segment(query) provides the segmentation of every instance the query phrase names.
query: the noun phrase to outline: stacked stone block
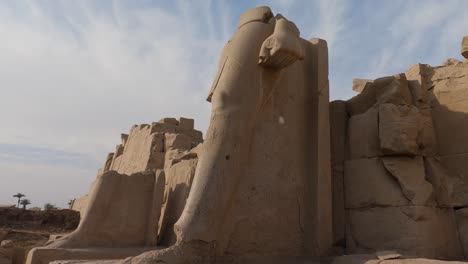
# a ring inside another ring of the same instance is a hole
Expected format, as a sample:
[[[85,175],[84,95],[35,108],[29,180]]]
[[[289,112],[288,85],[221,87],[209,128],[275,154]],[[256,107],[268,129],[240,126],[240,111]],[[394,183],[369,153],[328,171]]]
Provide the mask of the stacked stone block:
[[[451,186],[445,169],[438,158],[436,145],[437,141],[428,97],[422,89],[421,78],[414,69],[410,69],[407,74],[399,74],[372,80],[355,80],[353,89],[361,93],[348,101],[331,102],[331,111],[332,137],[332,147],[337,142],[341,142],[338,147],[333,148],[332,160],[334,188],[334,217],[342,220],[335,220],[335,245],[343,247],[348,254],[372,253],[383,250],[396,250],[406,255],[412,255],[443,259],[458,259],[463,257],[455,221],[453,206],[449,192]],[[341,132],[333,132],[334,126],[348,128]]]

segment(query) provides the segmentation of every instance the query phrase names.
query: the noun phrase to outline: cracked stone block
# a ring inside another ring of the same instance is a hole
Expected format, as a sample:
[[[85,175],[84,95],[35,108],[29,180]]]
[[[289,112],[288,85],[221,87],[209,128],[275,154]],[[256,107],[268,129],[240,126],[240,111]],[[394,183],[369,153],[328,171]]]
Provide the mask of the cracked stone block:
[[[363,209],[347,209],[348,224],[347,233],[347,254],[354,254],[373,253],[377,251],[382,251],[393,250],[405,255],[439,259],[459,259],[463,257],[462,250],[458,238],[455,219],[452,209],[420,206],[403,206],[401,207],[379,207]]]
[[[432,184],[426,181],[424,163],[422,157],[411,157],[399,156],[391,157],[390,156],[381,158],[385,167],[390,173],[394,177],[398,180],[402,191],[406,198],[414,205],[434,205],[433,189]]]
[[[362,159],[346,161],[345,166],[344,187],[345,185],[345,202],[346,208],[361,208],[373,206],[400,206],[409,205],[410,201],[405,196],[402,191],[398,181],[386,170],[380,158],[374,158],[370,159]]]
[[[391,104],[381,104],[379,107],[379,130],[380,146],[384,154],[391,155],[415,155],[419,153],[418,138],[419,132],[422,128],[421,123],[422,116],[419,112],[418,108],[410,106],[402,106]]]
[[[468,154],[465,153],[463,154],[442,156],[438,157],[441,163],[448,173],[449,189],[451,201],[452,206],[457,207],[464,207],[468,206]]]
[[[424,158],[424,162],[426,174],[426,178],[432,185],[434,193],[437,206],[442,207],[452,207],[452,202],[451,195],[453,188],[452,184],[451,184],[448,172],[442,164],[438,158],[427,157],[429,158]]]

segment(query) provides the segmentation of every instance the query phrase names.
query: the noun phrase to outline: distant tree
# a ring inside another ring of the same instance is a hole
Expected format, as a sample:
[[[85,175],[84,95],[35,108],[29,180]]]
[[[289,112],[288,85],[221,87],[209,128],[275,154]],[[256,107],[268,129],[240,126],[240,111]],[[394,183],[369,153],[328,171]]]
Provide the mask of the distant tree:
[[[68,203],[69,207],[69,209],[72,209],[73,205],[75,201],[75,199],[70,199]]]
[[[26,210],[26,206],[32,203],[30,201],[29,199],[22,199],[20,202],[21,205],[23,205],[23,210]]]
[[[15,197],[18,199],[17,204],[18,209],[19,207],[21,198],[24,197],[25,197],[25,195],[21,193],[18,193],[12,196]]]
[[[49,203],[48,204],[47,202],[44,206],[44,210],[53,210],[58,208],[53,204]]]

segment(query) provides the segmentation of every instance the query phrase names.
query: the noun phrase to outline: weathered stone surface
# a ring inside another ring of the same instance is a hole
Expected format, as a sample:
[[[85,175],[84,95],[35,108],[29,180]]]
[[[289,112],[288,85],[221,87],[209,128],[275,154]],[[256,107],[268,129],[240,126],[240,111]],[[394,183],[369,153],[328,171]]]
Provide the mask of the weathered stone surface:
[[[7,236],[9,232],[6,230],[4,230],[0,229],[0,241],[3,241]]]
[[[376,255],[379,260],[383,260],[394,259],[400,258],[402,255],[395,251],[379,251],[375,253],[377,254]]]
[[[419,131],[422,131],[421,120],[421,116],[418,109],[416,107],[406,106],[400,106],[393,104],[381,104],[379,107],[379,130],[380,146],[384,154],[391,155],[415,155],[419,153],[418,139]]]
[[[164,153],[162,153],[164,149],[164,133],[151,133],[151,127],[147,125],[143,126],[133,127],[128,138],[128,140],[122,153],[116,160],[116,157],[110,169],[115,170],[120,173],[126,174],[130,174],[149,169],[162,169],[164,165]]]
[[[450,58],[448,59],[442,63],[442,66],[448,66],[456,64],[462,63],[462,62],[454,58]]]
[[[349,254],[372,253],[376,251],[391,250],[395,250],[404,255],[441,259],[459,259],[463,257],[457,234],[455,221],[452,209],[443,209],[431,207],[413,206],[405,206],[401,207],[380,207],[364,209],[348,209],[347,248]]]
[[[439,156],[440,163],[441,163],[448,173],[448,183],[451,201],[451,206],[457,207],[468,206],[468,154],[458,154],[460,155],[455,155]]]
[[[452,207],[452,202],[451,195],[453,191],[453,186],[451,182],[447,171],[440,162],[438,158],[428,157],[424,159],[426,177],[427,181],[432,184],[433,190],[438,207]]]
[[[0,243],[0,247],[5,248],[10,248],[14,246],[14,244],[12,240],[2,240]]]
[[[184,118],[185,117],[180,117],[179,120],[179,126],[182,127],[189,129],[194,129],[194,119]]]
[[[380,158],[373,158],[371,159],[362,159],[346,161],[345,164],[345,175],[344,179],[345,186],[346,208],[361,208],[375,206],[402,206],[411,204],[409,201],[404,195],[398,182],[385,168]]]
[[[87,194],[83,196],[75,199],[71,208],[72,210],[80,212],[81,216],[83,217],[84,214],[87,206],[88,205],[89,195]]]
[[[157,170],[155,174],[155,180],[152,194],[152,198],[151,205],[149,208],[147,223],[146,246],[157,246],[159,228],[159,224],[161,217],[161,212],[164,200],[164,194],[166,185],[166,181],[165,172],[162,170]]]
[[[159,120],[158,123],[162,123],[169,124],[177,126],[179,125],[179,121],[175,118],[163,118]]]
[[[378,104],[386,104],[386,103],[398,105],[412,105],[412,97],[405,74],[402,73],[391,76],[376,79],[373,83],[375,87],[376,91],[376,99]]]
[[[347,111],[351,117],[352,116],[362,114],[369,110],[371,108],[376,104],[376,90],[374,85],[372,84],[368,84],[367,86],[366,84],[366,89],[362,90],[361,93],[346,101],[346,107]]]
[[[106,158],[105,163],[102,169],[101,173],[103,173],[109,170],[112,164],[112,160],[114,156],[114,153],[108,153],[107,157]]]
[[[125,148],[126,143],[128,140],[129,135],[127,134],[122,133],[121,136],[121,142],[122,146],[124,146]]]
[[[25,253],[25,249],[15,246],[15,243],[11,240],[5,240],[1,242],[0,251],[0,263],[17,264],[22,264],[24,263]]]
[[[147,238],[150,232],[155,238],[158,230],[148,229],[148,213],[152,207],[154,185],[155,181],[155,175],[153,171],[147,171],[133,174],[129,176],[117,173],[116,171],[108,171],[98,178],[92,193],[89,198],[89,204],[85,212],[85,216],[81,221],[77,229],[69,235],[48,246],[48,248],[57,248],[106,247],[113,246],[130,247],[145,246],[147,243]]]
[[[367,87],[372,85],[373,80],[363,79],[354,79],[353,82],[352,90],[356,92],[360,93]]]
[[[348,115],[346,109],[346,105],[345,101],[334,101],[330,103],[330,121],[331,155],[332,177],[333,222],[333,228],[334,246],[345,248],[345,213],[344,209],[345,207],[344,200],[345,202],[344,189],[344,163],[346,155],[346,136],[348,121]]]
[[[455,211],[456,223],[457,223],[459,238],[463,249],[464,255],[464,256],[468,256],[468,208],[463,208]]]
[[[408,85],[413,99],[413,104],[418,107],[422,106],[427,105],[428,101],[428,93],[427,76],[427,72],[430,66],[423,64],[417,64],[413,65],[407,69],[406,73],[406,77],[408,81]]]
[[[388,156],[382,158],[385,167],[390,173],[393,176],[397,179],[405,196],[410,200],[413,205],[426,205],[434,203],[433,190],[432,185],[426,181],[424,163],[422,157],[412,157],[398,156],[392,157]]]
[[[348,145],[349,159],[355,159],[375,157],[380,156],[381,154],[379,139],[379,121],[378,112],[379,112],[377,108],[371,108],[366,112],[362,114],[354,115],[349,118],[348,129]]]
[[[463,57],[466,57],[464,58],[468,59],[468,36],[465,36],[462,41],[461,53]]]
[[[107,260],[112,260],[115,264],[119,260],[124,259],[128,257],[135,256],[152,249],[147,247],[133,248],[121,248],[117,247],[109,248],[91,248],[73,249],[57,248],[35,248],[30,251],[26,260],[26,264],[47,264],[53,261],[76,260],[84,261],[84,263],[94,263],[97,261],[102,259]],[[108,264],[113,262],[107,261]]]
[[[159,239],[161,245],[169,246],[175,243],[176,239],[175,233],[173,227],[181,215],[186,203],[186,200],[189,194],[192,184],[198,159],[196,154],[193,158],[187,159],[182,159],[177,162],[172,164],[166,169],[167,173],[167,180],[164,203],[162,210],[162,215],[160,219],[160,229],[159,233],[160,235]]]

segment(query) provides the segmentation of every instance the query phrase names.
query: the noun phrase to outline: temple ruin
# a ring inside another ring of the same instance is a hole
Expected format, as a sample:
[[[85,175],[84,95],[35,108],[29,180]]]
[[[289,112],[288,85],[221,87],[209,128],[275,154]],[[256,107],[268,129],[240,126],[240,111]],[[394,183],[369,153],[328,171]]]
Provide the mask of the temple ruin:
[[[468,223],[468,60],[449,59],[441,66],[415,64],[405,72],[372,80],[355,79],[351,88],[359,94],[346,101],[329,101],[328,48],[325,40],[314,38],[308,40],[301,38],[297,27],[280,14],[274,15],[267,6],[247,10],[241,17],[237,30],[222,51],[218,70],[207,99],[212,105],[211,122],[205,136],[194,128],[194,120],[186,118],[164,118],[157,122],[133,126],[128,134],[123,134],[114,152],[108,154],[88,194],[74,201],[72,208],[81,212],[81,222],[74,232],[43,247],[34,249],[28,254],[27,264],[66,263],[292,263],[385,263],[468,263]],[[462,40],[461,54],[468,59],[468,36]]]

